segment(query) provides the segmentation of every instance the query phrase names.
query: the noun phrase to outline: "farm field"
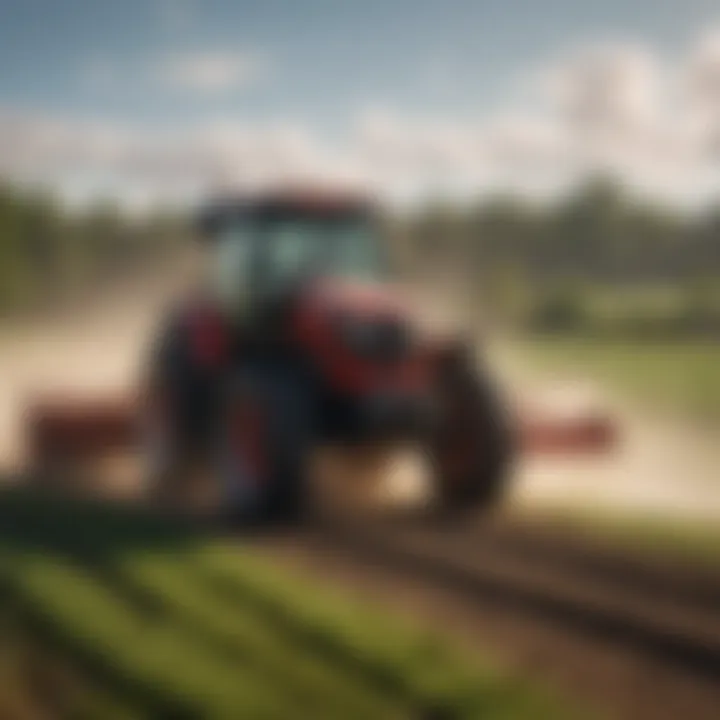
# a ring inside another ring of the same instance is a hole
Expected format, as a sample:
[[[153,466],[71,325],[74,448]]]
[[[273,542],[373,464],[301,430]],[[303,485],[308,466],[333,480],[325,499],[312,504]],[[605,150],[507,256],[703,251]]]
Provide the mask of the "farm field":
[[[43,717],[104,718],[513,718],[559,718],[571,715],[539,691],[498,673],[431,633],[296,577],[234,542],[212,539],[176,521],[121,507],[37,498],[25,489],[0,494],[0,578],[2,582],[0,677],[0,716],[16,719]]]

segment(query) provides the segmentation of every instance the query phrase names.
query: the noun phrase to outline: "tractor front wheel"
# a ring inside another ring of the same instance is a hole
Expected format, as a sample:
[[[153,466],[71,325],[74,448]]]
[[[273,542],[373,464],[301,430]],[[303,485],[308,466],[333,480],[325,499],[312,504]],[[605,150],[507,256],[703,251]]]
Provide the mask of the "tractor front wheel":
[[[477,370],[467,354],[459,353],[443,362],[438,381],[438,392],[441,418],[431,444],[431,453],[435,477],[435,487],[441,511],[455,515],[490,510],[502,501],[507,488],[514,452],[515,443],[509,414],[487,370]]]
[[[312,430],[312,415],[304,385],[290,370],[282,368],[262,368],[241,373],[230,388],[220,444],[219,468],[221,514],[234,523],[293,524],[305,518],[309,510],[310,502],[307,478]]]

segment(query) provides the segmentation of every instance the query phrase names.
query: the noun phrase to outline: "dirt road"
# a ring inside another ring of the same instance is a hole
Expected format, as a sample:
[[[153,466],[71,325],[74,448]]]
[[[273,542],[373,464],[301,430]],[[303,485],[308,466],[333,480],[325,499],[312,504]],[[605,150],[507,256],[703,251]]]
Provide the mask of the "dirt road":
[[[514,393],[530,397],[544,396],[546,403],[580,402],[596,405],[617,420],[621,442],[614,452],[602,458],[524,458],[519,469],[515,500],[523,505],[625,511],[660,517],[698,518],[712,522],[720,519],[720,445],[717,429],[692,423],[681,418],[657,413],[589,380],[579,367],[573,376],[530,372],[517,358],[511,345],[498,350],[496,360]]]
[[[0,326],[0,467],[14,469],[23,459],[23,441],[22,432],[23,410],[32,398],[45,393],[92,395],[107,392],[121,392],[124,388],[131,387],[141,359],[141,351],[159,317],[160,309],[172,292],[173,284],[145,282],[119,288],[96,302],[78,304],[75,308],[58,312],[54,317],[33,319],[24,324],[16,323]]]

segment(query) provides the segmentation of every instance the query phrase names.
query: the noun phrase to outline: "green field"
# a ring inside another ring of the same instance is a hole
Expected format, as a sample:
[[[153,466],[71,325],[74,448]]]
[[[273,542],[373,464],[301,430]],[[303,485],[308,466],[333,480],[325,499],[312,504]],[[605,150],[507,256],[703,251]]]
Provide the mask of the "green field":
[[[663,342],[592,339],[577,337],[543,336],[518,342],[518,352],[524,362],[541,370],[558,370],[593,377],[654,408],[669,410],[702,420],[720,421],[720,342],[684,341]]]
[[[117,507],[37,498],[17,490],[0,493],[0,633],[0,717],[11,720],[49,716],[61,718],[227,718],[320,719],[441,718],[554,719],[571,716],[542,691],[496,672],[442,639],[397,617],[389,616],[281,571],[248,549],[205,536],[181,524]]]

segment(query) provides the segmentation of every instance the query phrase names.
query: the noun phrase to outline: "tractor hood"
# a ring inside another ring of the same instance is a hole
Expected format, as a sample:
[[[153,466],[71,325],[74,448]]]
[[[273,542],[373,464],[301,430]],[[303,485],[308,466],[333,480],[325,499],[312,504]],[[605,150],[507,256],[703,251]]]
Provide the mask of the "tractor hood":
[[[447,298],[407,284],[327,278],[314,282],[309,292],[310,303],[320,312],[332,315],[359,318],[392,318],[406,322],[421,337],[438,340],[450,338],[463,334],[458,315]]]
[[[409,318],[410,314],[410,305],[400,286],[378,282],[328,278],[318,280],[313,286],[310,292],[312,301],[325,308],[333,314],[338,313],[351,315],[372,317],[379,316],[391,316]]]

